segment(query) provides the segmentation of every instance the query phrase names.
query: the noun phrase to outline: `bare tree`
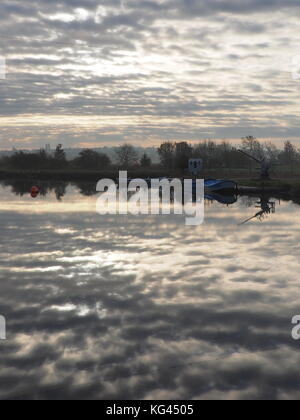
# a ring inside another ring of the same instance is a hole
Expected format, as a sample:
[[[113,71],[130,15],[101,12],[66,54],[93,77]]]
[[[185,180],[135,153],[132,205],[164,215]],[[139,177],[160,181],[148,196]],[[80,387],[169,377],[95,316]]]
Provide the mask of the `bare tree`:
[[[93,150],[89,149],[85,149],[79,153],[79,155],[75,160],[74,158],[73,164],[78,167],[84,169],[101,169],[106,168],[110,166],[111,162],[109,158],[106,154],[97,152]]]
[[[144,153],[140,161],[140,163],[141,167],[146,168],[147,168],[151,167],[152,163],[152,161],[150,157],[145,153],[145,155]]]
[[[273,163],[277,161],[279,156],[280,152],[276,145],[275,145],[270,141],[263,143],[263,145],[264,151],[267,158],[267,159]]]
[[[284,148],[282,156],[283,158],[283,162],[288,165],[290,166],[292,176],[294,173],[294,166],[298,156],[296,147],[289,141],[286,141],[284,144]]]
[[[138,154],[134,147],[134,146],[131,145],[126,143],[117,148],[116,152],[118,163],[121,169],[122,168],[127,169],[134,166],[138,164]]]
[[[248,153],[249,153],[258,159],[262,159],[264,156],[264,152],[262,144],[254,137],[252,136],[249,136],[242,138],[242,150]]]
[[[174,168],[175,150],[175,144],[170,142],[164,142],[158,149],[158,153],[160,158],[161,164],[165,169],[171,170]]]
[[[258,160],[262,160],[264,156],[263,148],[259,141],[254,137],[252,136],[247,136],[243,138],[242,139],[242,144],[241,151],[242,151],[250,155],[254,158]],[[249,163],[249,173],[252,174],[254,167],[253,161],[250,158]]]
[[[193,153],[193,149],[191,145],[190,145],[186,142],[182,142],[180,143],[176,143],[175,148],[175,161],[176,169],[186,170],[184,169],[188,168],[188,162],[191,157],[192,159]]]

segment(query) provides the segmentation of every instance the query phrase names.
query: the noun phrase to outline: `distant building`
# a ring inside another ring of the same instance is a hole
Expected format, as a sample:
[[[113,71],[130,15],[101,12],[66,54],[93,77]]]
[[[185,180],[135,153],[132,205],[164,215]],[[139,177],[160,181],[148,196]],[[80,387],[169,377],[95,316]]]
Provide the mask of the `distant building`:
[[[51,154],[51,148],[50,144],[46,144],[45,149],[46,154],[49,155]]]
[[[201,159],[189,159],[189,173],[195,176],[201,175],[200,174],[203,168],[203,160]]]

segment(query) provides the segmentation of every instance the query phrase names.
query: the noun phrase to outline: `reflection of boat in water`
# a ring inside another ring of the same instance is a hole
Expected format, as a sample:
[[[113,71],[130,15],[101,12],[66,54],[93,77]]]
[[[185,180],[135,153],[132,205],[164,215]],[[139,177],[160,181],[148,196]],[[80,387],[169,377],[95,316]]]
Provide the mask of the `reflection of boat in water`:
[[[257,204],[256,208],[262,209],[260,211],[250,218],[239,224],[243,225],[249,222],[254,219],[257,219],[261,221],[268,215],[273,214],[275,214],[276,210],[276,206],[275,202],[270,201],[270,197],[262,196],[261,195],[260,200]]]
[[[237,189],[237,185],[234,181],[228,180],[208,179],[207,178],[204,182],[205,189],[216,192],[219,191],[236,191]]]
[[[217,193],[211,193],[209,194],[205,194],[205,199],[209,200],[210,201],[216,201],[221,204],[230,205],[231,205],[237,202],[237,195],[225,195]]]

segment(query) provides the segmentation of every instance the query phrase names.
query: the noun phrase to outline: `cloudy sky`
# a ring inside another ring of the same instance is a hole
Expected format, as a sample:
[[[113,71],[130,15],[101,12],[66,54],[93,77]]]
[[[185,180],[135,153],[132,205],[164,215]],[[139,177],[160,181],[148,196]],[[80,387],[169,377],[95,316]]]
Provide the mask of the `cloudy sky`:
[[[299,0],[58,0],[0,0],[0,63],[6,62],[6,78],[1,68],[0,79],[0,149],[39,147],[44,144],[61,142],[66,146],[91,146],[116,145],[125,141],[147,146],[159,144],[164,139],[195,141],[206,138],[236,139],[249,134],[264,138],[280,140],[286,138],[298,139],[299,130],[300,46]]]

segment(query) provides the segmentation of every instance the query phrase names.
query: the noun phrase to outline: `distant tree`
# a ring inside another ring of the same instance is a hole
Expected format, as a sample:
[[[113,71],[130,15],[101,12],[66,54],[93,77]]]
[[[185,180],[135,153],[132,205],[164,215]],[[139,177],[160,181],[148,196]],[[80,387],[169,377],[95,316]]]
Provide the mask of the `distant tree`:
[[[283,156],[285,160],[286,163],[290,163],[294,162],[297,158],[297,151],[295,147],[290,141],[286,141],[284,144]]]
[[[42,148],[39,152],[40,159],[46,161],[47,159],[47,154],[45,150],[43,149]]]
[[[197,158],[201,158],[205,161],[205,166],[209,168],[213,166],[215,166],[219,164],[218,159],[217,149],[217,144],[211,140],[207,140],[197,144],[194,148],[194,157]]]
[[[249,153],[250,154],[254,157],[258,159],[262,159],[264,156],[264,152],[262,144],[254,137],[252,136],[247,136],[243,138],[242,139],[242,150]]]
[[[182,142],[180,143],[176,143],[175,148],[175,165],[177,169],[183,170],[187,168],[188,168],[188,162],[191,157],[192,157],[193,153],[193,149],[191,145],[190,145],[186,142]]]
[[[217,157],[220,163],[220,166],[227,167],[227,168],[230,167],[231,161],[232,151],[233,149],[230,143],[225,141],[224,141],[218,146],[218,150]]]
[[[147,168],[151,167],[152,163],[152,161],[149,156],[145,153],[145,155],[144,153],[140,161],[140,163],[141,167],[146,168]]]
[[[261,160],[264,156],[264,152],[263,148],[261,144],[255,137],[251,136],[247,136],[247,137],[242,138],[242,145],[241,149],[245,152],[257,159]],[[255,161],[253,161],[250,157],[248,165],[250,174],[252,174],[253,169],[255,166]]]
[[[8,161],[10,166],[15,169],[20,170],[40,170],[45,168],[47,160],[44,155],[39,152],[40,153],[25,153],[21,151],[19,152],[15,152]]]
[[[66,156],[64,150],[63,151],[63,146],[60,144],[58,144],[55,151],[54,158],[57,160],[65,160]]]
[[[175,158],[175,144],[170,142],[165,142],[158,148],[158,152],[160,159],[161,164],[165,169],[169,170],[173,170],[174,166]]]
[[[20,151],[21,152],[15,152],[8,160],[10,166],[15,169],[22,170],[26,170],[28,167],[28,162],[26,158],[26,154],[24,152]]]
[[[284,149],[281,155],[281,157],[282,163],[283,163],[290,166],[291,170],[291,174],[295,173],[294,172],[294,166],[297,160],[298,160],[298,156],[299,156],[296,148],[290,141],[286,141],[284,144]]]
[[[272,142],[268,141],[263,144],[264,153],[267,159],[273,163],[277,161],[279,156],[280,152],[276,145],[275,146]]]
[[[98,163],[99,167],[104,169],[105,168],[109,167],[111,165],[111,161],[109,157],[104,153],[101,153],[97,152],[98,154]]]
[[[138,154],[134,147],[134,146],[131,145],[126,143],[119,147],[116,151],[117,159],[119,167],[122,168],[127,169],[134,166],[138,164]]]
[[[73,163],[76,166],[83,169],[103,169],[108,167],[111,165],[111,161],[107,155],[103,153],[99,153],[93,150],[89,149],[85,149],[79,153],[79,157],[74,160]]]
[[[62,145],[60,144],[58,144],[55,151],[54,155],[54,159],[53,166],[56,168],[62,168],[66,166],[67,164],[66,155]]]

